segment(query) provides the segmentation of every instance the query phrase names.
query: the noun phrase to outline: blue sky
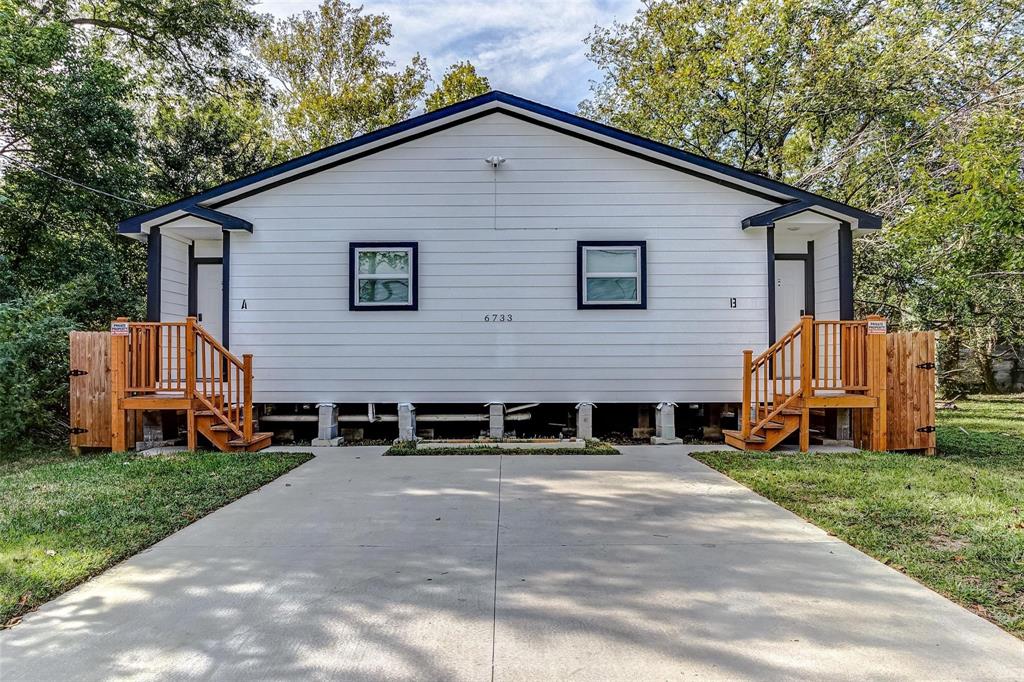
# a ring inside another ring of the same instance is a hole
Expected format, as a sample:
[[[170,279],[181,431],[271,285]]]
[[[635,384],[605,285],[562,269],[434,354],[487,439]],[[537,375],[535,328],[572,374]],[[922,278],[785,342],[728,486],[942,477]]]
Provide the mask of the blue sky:
[[[574,112],[578,103],[589,94],[589,81],[598,79],[598,73],[587,59],[583,40],[596,25],[609,26],[614,21],[628,21],[640,7],[639,0],[510,0],[502,2],[475,0],[447,2],[433,0],[405,1],[398,0],[382,1],[367,0],[362,3],[367,12],[389,15],[395,34],[388,54],[401,64],[417,51],[426,58],[436,80],[452,62],[469,59],[489,78],[493,87]],[[316,7],[319,0],[264,0],[255,9],[282,17]]]

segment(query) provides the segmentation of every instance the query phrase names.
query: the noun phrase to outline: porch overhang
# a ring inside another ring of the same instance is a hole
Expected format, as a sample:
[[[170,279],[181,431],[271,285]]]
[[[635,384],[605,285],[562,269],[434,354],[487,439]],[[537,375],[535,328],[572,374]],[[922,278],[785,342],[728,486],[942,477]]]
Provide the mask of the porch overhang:
[[[753,215],[743,219],[741,223],[743,229],[773,226],[777,221],[805,213],[815,213],[829,219],[849,224],[858,229],[878,230],[882,225],[881,217],[875,214],[858,210],[840,213],[833,208],[824,206],[816,202],[806,199],[797,199],[765,211]]]
[[[134,218],[123,221],[118,225],[118,233],[128,236],[135,236],[144,237],[144,227],[149,230],[167,225],[187,216],[191,216],[220,227],[224,230],[253,232],[253,224],[248,220],[217,210],[196,204],[181,207],[168,216],[163,216],[163,220],[147,225],[146,221]]]

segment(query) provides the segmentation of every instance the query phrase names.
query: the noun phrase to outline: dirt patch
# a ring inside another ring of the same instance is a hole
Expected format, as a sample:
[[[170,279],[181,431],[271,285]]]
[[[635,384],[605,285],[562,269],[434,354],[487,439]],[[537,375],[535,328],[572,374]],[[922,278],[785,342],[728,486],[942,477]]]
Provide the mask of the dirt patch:
[[[971,544],[967,539],[951,537],[945,534],[938,534],[930,537],[928,543],[931,548],[942,551],[957,552],[962,550]]]

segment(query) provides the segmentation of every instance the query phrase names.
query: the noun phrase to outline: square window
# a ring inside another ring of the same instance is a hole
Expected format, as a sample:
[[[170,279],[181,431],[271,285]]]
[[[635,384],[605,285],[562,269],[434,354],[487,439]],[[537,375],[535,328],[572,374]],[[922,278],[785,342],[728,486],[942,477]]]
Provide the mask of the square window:
[[[350,289],[350,310],[417,310],[417,244],[409,242],[376,242],[372,243],[350,243],[349,285]]]
[[[646,308],[646,242],[638,241],[615,242],[611,241],[577,242],[578,308]]]

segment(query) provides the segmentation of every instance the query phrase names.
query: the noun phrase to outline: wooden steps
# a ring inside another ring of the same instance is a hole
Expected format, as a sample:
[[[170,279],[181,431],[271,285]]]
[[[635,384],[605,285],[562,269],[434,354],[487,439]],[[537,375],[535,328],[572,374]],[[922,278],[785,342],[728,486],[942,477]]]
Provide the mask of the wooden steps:
[[[270,445],[273,433],[269,432],[253,432],[251,438],[248,439],[236,431],[236,427],[225,424],[215,412],[208,410],[195,410],[193,414],[195,429],[207,439],[213,446],[222,451],[246,451],[251,452],[260,450]]]
[[[742,431],[736,430],[727,430],[723,431],[727,445],[743,450],[767,451],[774,448],[789,436],[800,428],[802,421],[802,411],[796,410],[784,409],[776,418],[765,423],[761,427],[744,438]]]
[[[235,356],[203,328],[193,316],[181,322],[133,322],[121,317],[116,322],[123,331],[111,336],[111,448],[116,451],[128,449],[125,426],[129,413],[142,410],[171,410],[188,412],[188,448],[194,451],[200,433],[220,451],[257,451],[270,445],[272,433],[255,431],[252,395],[253,376],[251,355]]]
[[[884,331],[884,319],[874,316],[865,321],[843,320],[814,320],[813,316],[804,315],[797,324],[756,358],[751,350],[743,350],[743,386],[740,429],[723,431],[727,444],[742,450],[769,451],[798,431],[801,452],[808,450],[812,436],[811,421],[812,412],[819,418],[822,411],[833,409],[853,409],[872,412],[872,421],[878,421],[878,414],[885,409],[884,387],[878,379],[886,361],[884,338],[876,330],[881,322]]]

